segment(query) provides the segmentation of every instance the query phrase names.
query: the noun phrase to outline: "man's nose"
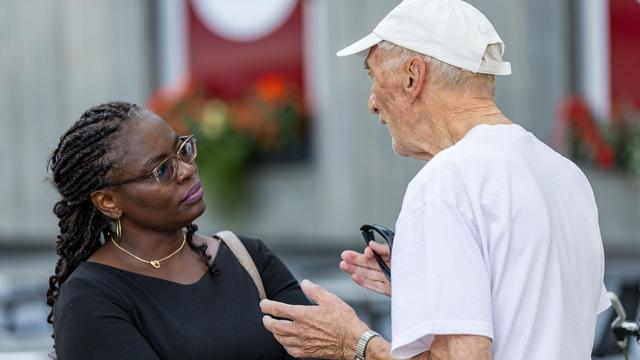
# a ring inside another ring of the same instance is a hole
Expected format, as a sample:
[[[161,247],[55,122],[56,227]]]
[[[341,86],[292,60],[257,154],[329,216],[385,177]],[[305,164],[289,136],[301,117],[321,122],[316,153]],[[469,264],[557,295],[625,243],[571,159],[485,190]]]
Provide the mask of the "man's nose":
[[[375,103],[375,96],[372,91],[369,98],[368,104],[370,111],[374,114],[378,114],[379,112],[379,111]]]

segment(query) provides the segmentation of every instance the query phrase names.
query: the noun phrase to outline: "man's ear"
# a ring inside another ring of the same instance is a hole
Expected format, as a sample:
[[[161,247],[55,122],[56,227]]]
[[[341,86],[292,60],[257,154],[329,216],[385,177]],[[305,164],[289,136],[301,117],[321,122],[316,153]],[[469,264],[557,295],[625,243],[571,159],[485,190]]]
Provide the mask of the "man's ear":
[[[406,63],[406,77],[404,85],[405,93],[409,95],[411,103],[415,100],[425,88],[427,77],[427,69],[426,62],[421,58],[413,55]]]
[[[111,191],[105,190],[94,191],[91,195],[91,199],[96,208],[106,216],[112,219],[117,219],[122,215],[122,211]]]

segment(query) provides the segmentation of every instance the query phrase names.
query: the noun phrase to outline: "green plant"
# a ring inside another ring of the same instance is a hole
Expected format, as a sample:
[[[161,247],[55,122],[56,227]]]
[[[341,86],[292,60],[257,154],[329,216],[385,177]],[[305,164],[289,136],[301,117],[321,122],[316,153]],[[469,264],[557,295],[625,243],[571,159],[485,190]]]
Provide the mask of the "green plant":
[[[597,121],[582,98],[575,96],[569,98],[561,104],[560,111],[561,120],[568,126],[565,141],[571,158],[579,162],[592,164],[602,169],[617,169],[640,174],[640,112],[630,103],[617,103],[614,107],[610,120],[605,122]]]

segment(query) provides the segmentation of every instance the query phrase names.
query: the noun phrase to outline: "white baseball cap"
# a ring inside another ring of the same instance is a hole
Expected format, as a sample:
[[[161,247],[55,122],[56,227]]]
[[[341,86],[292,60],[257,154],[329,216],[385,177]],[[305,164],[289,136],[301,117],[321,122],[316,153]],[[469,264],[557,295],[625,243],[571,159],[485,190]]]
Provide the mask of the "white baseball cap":
[[[337,52],[337,56],[359,55],[366,56],[370,48],[383,40],[434,58],[451,65],[476,73],[499,75],[511,75],[511,66],[509,62],[491,62],[482,59],[488,44],[498,43],[502,56],[504,52],[504,44],[491,23],[481,12],[471,5],[461,0],[404,0],[386,15],[370,34],[349,46]]]

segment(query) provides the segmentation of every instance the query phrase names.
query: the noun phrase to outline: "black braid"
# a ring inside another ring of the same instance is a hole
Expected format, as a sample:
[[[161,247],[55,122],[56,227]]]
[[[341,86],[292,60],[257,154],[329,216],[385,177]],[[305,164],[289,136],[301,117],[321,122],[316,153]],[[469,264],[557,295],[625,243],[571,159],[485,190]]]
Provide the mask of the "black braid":
[[[206,253],[208,247],[205,242],[202,245],[198,246],[193,243],[193,234],[197,231],[198,227],[194,224],[187,225],[187,232],[186,236],[187,242],[191,249],[199,252],[202,257],[203,261],[208,265],[209,272],[216,278],[220,278],[220,271],[216,264],[212,262],[211,256]]]
[[[55,204],[53,211],[59,219],[60,232],[56,242],[56,250],[59,257],[53,274],[49,279],[49,288],[46,295],[48,303],[52,308],[56,301],[60,287],[78,265],[96,251],[111,234],[112,221],[102,214],[91,202],[90,194],[106,184],[108,175],[117,160],[111,149],[123,124],[129,121],[142,109],[136,105],[123,102],[112,102],[96,106],[86,111],[74,125],[61,137],[57,148],[53,151],[48,164],[53,183],[62,198]],[[199,250],[209,269],[215,276],[219,273],[215,264],[208,264],[209,257],[205,255],[206,245],[196,248],[191,240],[198,227],[192,224],[187,227],[187,237],[191,248]],[[53,308],[47,318],[48,323],[53,323]]]
[[[60,234],[56,243],[58,258],[54,273],[49,280],[49,288],[47,292],[47,304],[53,306],[57,298],[59,288],[81,261],[85,260],[102,245],[101,235],[106,236],[111,232],[111,221],[96,209],[90,199],[90,194],[106,183],[108,173],[113,165],[114,159],[107,156],[115,135],[121,128],[122,124],[130,119],[139,108],[135,105],[122,102],[113,102],[94,107],[86,111],[76,123],[61,137],[57,148],[53,151],[48,164],[53,183],[61,196],[61,200],[56,203],[53,210],[59,219]],[[53,323],[53,309],[46,318],[49,323]]]

